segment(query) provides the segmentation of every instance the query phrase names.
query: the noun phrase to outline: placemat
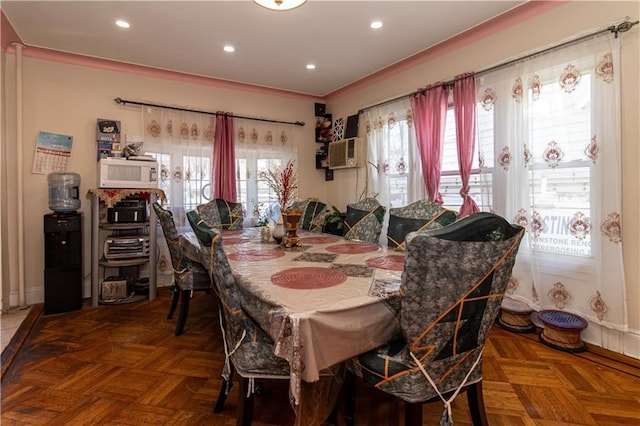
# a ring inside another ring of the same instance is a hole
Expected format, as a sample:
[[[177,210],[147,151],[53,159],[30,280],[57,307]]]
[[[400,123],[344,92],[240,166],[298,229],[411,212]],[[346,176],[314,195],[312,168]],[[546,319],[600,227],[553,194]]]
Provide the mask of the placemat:
[[[223,237],[222,241],[224,246],[225,245],[241,244],[244,243],[251,242],[252,240],[251,238],[243,237],[233,237],[227,238]]]
[[[372,252],[377,251],[381,248],[375,244],[362,244],[348,243],[346,244],[342,244],[330,246],[326,247],[326,250],[330,252],[342,254],[358,254]]]
[[[334,269],[315,267],[296,267],[284,270],[274,274],[271,278],[271,282],[275,285],[285,288],[294,289],[321,289],[336,286],[345,282],[348,277],[341,271]]]
[[[233,253],[228,254],[228,258],[232,260],[239,261],[262,261],[275,259],[284,256],[285,254],[284,250],[272,249],[263,250],[257,249],[258,250],[251,249],[249,250],[243,250]]]
[[[301,239],[302,243],[305,244],[323,244],[334,243],[339,241],[341,240],[337,237],[329,236],[314,236],[310,237],[305,237]]]
[[[383,256],[372,258],[366,260],[366,264],[371,267],[388,270],[398,271],[402,271],[404,268],[404,261],[405,259],[403,255],[387,255]]]

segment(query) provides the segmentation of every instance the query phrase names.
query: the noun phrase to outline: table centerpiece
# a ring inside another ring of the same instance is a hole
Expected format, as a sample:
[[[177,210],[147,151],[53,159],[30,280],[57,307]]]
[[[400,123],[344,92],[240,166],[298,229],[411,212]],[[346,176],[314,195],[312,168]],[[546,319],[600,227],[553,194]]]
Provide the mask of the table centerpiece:
[[[275,239],[279,225],[281,222],[286,232],[282,239],[281,245],[286,248],[303,246],[297,234],[297,230],[303,213],[301,209],[295,209],[290,206],[297,197],[298,183],[298,175],[293,160],[289,160],[283,170],[278,167],[268,170],[264,175],[264,179],[271,190],[276,194],[281,209],[281,213],[276,227],[272,233]]]

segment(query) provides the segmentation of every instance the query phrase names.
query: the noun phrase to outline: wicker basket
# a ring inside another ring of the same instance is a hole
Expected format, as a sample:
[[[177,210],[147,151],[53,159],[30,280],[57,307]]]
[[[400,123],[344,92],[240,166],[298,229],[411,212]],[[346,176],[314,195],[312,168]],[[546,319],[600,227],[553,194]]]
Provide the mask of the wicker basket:
[[[586,346],[581,338],[581,331],[588,326],[587,320],[577,315],[568,312],[553,310],[546,310],[538,312],[538,318],[544,323],[545,327],[539,337],[541,342],[553,348],[573,353],[586,351]]]
[[[498,324],[507,330],[518,333],[530,333],[534,331],[536,327],[531,321],[530,316],[533,310],[530,306],[523,301],[507,296],[505,296],[501,305],[501,310],[498,319]]]

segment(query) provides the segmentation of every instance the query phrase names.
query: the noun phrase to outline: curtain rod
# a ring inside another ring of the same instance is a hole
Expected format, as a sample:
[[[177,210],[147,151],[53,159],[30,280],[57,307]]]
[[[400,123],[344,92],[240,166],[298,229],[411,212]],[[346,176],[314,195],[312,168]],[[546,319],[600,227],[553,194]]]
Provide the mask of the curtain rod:
[[[251,120],[274,123],[294,125],[299,126],[303,126],[306,124],[301,121],[291,122],[260,118],[237,115],[230,113],[220,113],[177,107],[155,104],[128,100],[122,99],[118,97],[114,99],[115,102],[122,105],[130,104],[135,105],[162,108],[180,111],[198,113],[217,116],[222,115],[232,116],[231,117]]]
[[[612,25],[606,28],[544,49],[506,62],[495,65],[472,74],[478,76],[509,66],[527,59],[535,57],[550,51],[558,49],[598,35],[607,32],[615,33],[615,38],[617,38],[619,33],[628,31],[635,25],[637,25],[640,21],[631,22],[626,21],[616,25]],[[373,108],[384,105],[424,92],[425,89],[420,89],[410,93],[399,96],[392,99],[368,106],[359,110],[358,114],[362,113]],[[435,87],[453,85],[458,78],[454,78],[447,81],[431,85],[429,87]]]

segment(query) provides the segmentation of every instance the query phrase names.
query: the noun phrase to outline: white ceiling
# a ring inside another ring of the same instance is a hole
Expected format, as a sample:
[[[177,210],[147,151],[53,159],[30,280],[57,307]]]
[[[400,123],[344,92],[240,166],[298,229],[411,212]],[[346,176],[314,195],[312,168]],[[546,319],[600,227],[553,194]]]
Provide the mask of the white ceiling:
[[[521,4],[526,1],[361,1],[311,0],[295,10],[275,12],[265,9],[247,0],[225,1],[34,1],[2,0],[1,7],[9,21],[26,46],[34,46],[106,59],[290,91],[322,97],[480,24]],[[115,19],[126,19],[132,25],[127,31],[114,26]],[[370,30],[369,23],[373,20],[383,20],[384,26],[379,30]],[[223,44],[234,44],[237,52],[229,54],[222,51]],[[306,70],[305,65],[311,61],[317,65],[316,70]]]

